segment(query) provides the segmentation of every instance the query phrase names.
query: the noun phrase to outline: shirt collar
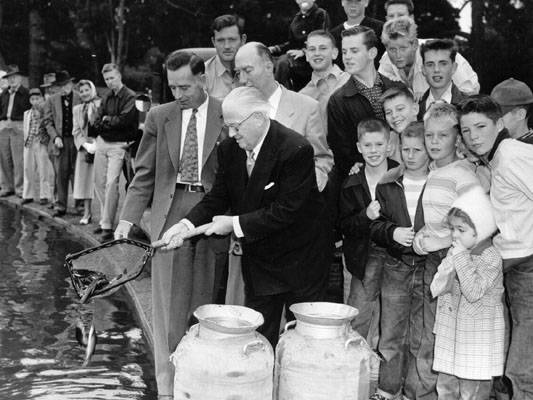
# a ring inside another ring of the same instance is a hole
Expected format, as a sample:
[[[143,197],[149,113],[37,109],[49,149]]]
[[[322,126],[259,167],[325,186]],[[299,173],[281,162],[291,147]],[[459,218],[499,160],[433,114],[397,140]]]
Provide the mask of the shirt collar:
[[[206,96],[204,102],[197,107],[196,106],[197,111],[197,115],[203,115],[207,114],[207,109],[209,97],[210,96]],[[182,111],[182,115],[184,113],[192,113],[193,108],[189,108]]]
[[[278,84],[277,88],[276,89],[269,98],[268,101],[271,107],[271,111],[270,115],[271,119],[275,119],[275,115],[277,112],[282,94],[281,85]]]
[[[439,99],[435,99],[431,91],[431,89],[427,89],[429,90],[429,94],[426,103],[426,109],[430,108],[428,106],[435,102],[437,100],[441,100],[445,101],[449,104],[451,104],[452,100],[452,83],[451,81],[446,90]]]
[[[270,128],[271,127],[269,127],[262,137],[258,143],[253,149],[252,152],[254,161],[255,160],[257,160],[257,157],[265,140],[265,139]]]
[[[214,60],[215,74],[218,77],[220,77],[225,74],[223,73],[228,73],[231,77],[231,73],[226,68],[223,64],[218,55],[216,55]]]
[[[487,157],[488,161],[490,162],[493,158],[497,149],[502,141],[505,139],[509,139],[510,137],[509,133],[508,132],[505,128],[499,132],[497,136],[493,146]]]
[[[311,77],[311,84],[315,86],[316,87],[321,79],[327,79],[331,77],[333,77],[337,79],[338,80],[343,72],[336,64],[333,64],[329,71],[328,72],[324,77],[321,77],[313,71]]]

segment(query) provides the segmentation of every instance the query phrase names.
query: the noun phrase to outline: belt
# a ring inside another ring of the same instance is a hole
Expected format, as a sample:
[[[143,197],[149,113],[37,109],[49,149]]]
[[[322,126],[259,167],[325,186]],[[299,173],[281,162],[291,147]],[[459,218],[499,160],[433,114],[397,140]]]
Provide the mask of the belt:
[[[198,192],[203,193],[205,192],[205,188],[201,185],[195,184],[191,184],[179,183],[180,182],[176,183],[176,187],[177,189],[181,189],[187,192]]]

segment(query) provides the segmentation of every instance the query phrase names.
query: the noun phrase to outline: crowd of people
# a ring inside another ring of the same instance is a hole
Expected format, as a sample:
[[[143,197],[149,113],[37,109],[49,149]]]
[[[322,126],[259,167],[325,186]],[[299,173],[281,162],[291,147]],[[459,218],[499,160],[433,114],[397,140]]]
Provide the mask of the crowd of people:
[[[335,250],[342,242],[345,302],[360,310],[352,325],[382,356],[377,390],[370,399],[488,399],[493,391],[510,393],[517,400],[533,398],[533,320],[530,315],[533,292],[533,132],[528,123],[533,105],[533,91],[523,82],[510,77],[482,95],[476,73],[451,39],[419,39],[412,0],[387,0],[385,23],[364,15],[369,0],[340,0],[348,18],[340,26],[330,27],[328,13],[312,0],[296,0],[300,10],[291,22],[288,42],[271,46],[247,40],[241,18],[229,14],[215,18],[211,33],[216,55],[206,61],[187,51],[173,51],[166,60],[167,80],[175,101],[158,106],[149,111],[132,168],[130,147],[139,138],[135,94],[123,85],[118,67],[107,63],[101,71],[109,91],[99,100],[93,83],[83,79],[75,85],[66,70],[56,74],[54,83],[27,90],[20,85],[20,74],[14,68],[6,76],[10,86],[0,96],[0,197],[17,193],[25,204],[39,198],[42,205],[53,199],[55,216],[65,214],[69,184],[73,180],[73,195],[84,210],[81,224],[91,223],[91,200],[95,192],[102,210],[98,230],[104,240],[127,237],[150,207],[150,237],[160,249],[152,260],[152,302],[156,380],[160,398],[172,398],[174,376],[169,357],[190,325],[193,310],[200,305],[220,301],[219,287],[225,287],[225,303],[245,305],[263,313],[265,322],[259,330],[275,347],[282,317],[294,318],[288,307],[298,302],[323,300]],[[129,185],[116,227],[118,180],[124,166]],[[39,174],[39,194],[35,193],[35,174]]]

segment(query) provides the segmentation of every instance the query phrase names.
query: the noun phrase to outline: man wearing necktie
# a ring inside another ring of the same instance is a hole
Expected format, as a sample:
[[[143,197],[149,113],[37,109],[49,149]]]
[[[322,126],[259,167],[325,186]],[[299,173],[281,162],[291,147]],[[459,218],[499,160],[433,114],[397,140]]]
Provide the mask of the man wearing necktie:
[[[228,135],[224,128],[220,101],[207,95],[205,91],[205,68],[202,59],[192,53],[177,51],[169,55],[166,61],[168,84],[176,100],[151,109],[146,118],[144,132],[137,155],[135,175],[129,187],[114,238],[127,237],[132,224],[138,224],[153,195],[150,218],[150,234],[153,241],[161,238],[162,233],[182,219],[212,188],[217,167],[217,144]],[[188,328],[192,312],[200,305],[212,302],[215,270],[216,240],[202,237],[188,241],[182,248],[168,252],[157,251],[152,260],[152,304],[155,368],[159,398],[172,398],[173,392],[174,369],[168,358]]]
[[[231,137],[220,144],[218,152],[219,166],[212,190],[182,219],[164,233],[162,240],[167,250],[189,246],[183,239],[183,235],[194,227],[213,221],[205,235],[234,233],[242,241],[242,270],[245,288],[245,305],[263,313],[265,323],[259,330],[275,346],[278,340],[280,320],[284,307],[288,321],[294,318],[288,307],[294,303],[319,300],[323,297],[324,281],[327,271],[324,249],[319,245],[322,232],[321,219],[316,217],[323,212],[324,201],[317,187],[313,147],[303,136],[269,118],[270,106],[258,89],[251,87],[239,87],[230,92],[223,102],[223,114]]]
[[[0,171],[1,185],[0,197],[5,197],[15,193],[22,198],[23,184],[23,150],[24,146],[23,131],[23,115],[25,111],[31,108],[28,89],[21,85],[21,77],[18,66],[12,65],[4,76],[8,81],[9,85],[9,89],[2,92],[0,96]]]

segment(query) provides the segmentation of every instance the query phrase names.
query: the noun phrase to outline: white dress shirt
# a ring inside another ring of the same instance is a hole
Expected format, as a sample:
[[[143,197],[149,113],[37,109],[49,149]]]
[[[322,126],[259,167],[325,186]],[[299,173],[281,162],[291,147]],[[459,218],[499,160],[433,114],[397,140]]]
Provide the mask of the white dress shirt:
[[[201,180],[203,150],[207,120],[207,114],[208,96],[206,99],[197,109],[196,120],[198,151],[198,178]],[[180,154],[180,161],[184,148],[187,129],[192,113],[192,109],[186,109],[182,111],[181,137]],[[181,176],[178,172],[177,182],[187,184],[191,182],[181,182]]]
[[[269,118],[275,120],[279,106],[280,101],[282,93],[281,87],[279,84],[276,89],[273,93],[269,98],[268,101],[271,107],[270,113],[269,114]]]
[[[429,93],[429,94],[425,104],[426,108],[426,110],[429,110],[430,106],[436,101],[438,100],[442,100],[448,103],[449,104],[451,104],[452,98],[452,83],[451,81],[446,90],[439,99],[435,99],[431,90],[430,88]]]

